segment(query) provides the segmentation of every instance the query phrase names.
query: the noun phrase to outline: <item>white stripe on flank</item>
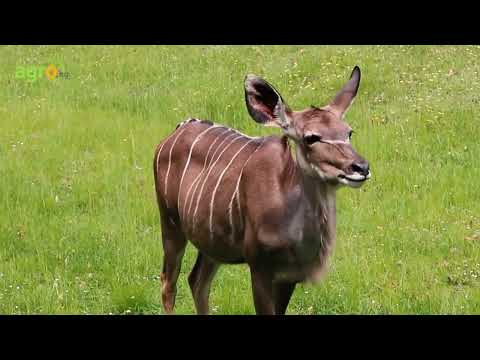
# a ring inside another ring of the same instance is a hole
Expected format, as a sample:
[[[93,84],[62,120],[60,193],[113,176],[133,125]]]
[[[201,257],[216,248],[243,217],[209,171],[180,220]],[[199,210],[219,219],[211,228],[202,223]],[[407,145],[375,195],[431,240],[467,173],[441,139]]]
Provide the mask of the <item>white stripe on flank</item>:
[[[178,124],[174,132],[173,132],[166,138],[165,138],[159,151],[157,157],[157,171],[158,169],[158,164],[159,156],[164,146],[169,139],[174,135],[175,135],[176,131],[180,127],[184,125],[190,121],[191,120],[193,120],[193,118],[189,118],[185,120]]]
[[[168,140],[176,133],[174,132],[168,136],[163,142],[157,154],[156,165],[156,171],[158,175],[159,160],[161,152],[164,146]]]
[[[226,136],[215,149],[215,150],[212,155],[212,156],[207,165],[207,167],[202,174],[202,177],[206,171],[208,171],[215,160],[215,156],[222,145],[225,141],[233,136],[235,136],[235,132],[231,134]],[[195,198],[199,184],[202,183],[201,189],[203,189],[203,186],[207,180],[206,176],[205,178],[199,177],[198,182],[195,186],[195,188],[192,194],[192,200],[189,207],[186,217],[190,219],[190,211],[192,206],[195,201]],[[198,199],[197,197],[196,207],[198,207]],[[225,133],[232,130],[228,129],[228,130],[223,133]],[[193,222],[193,215],[192,217],[192,224]]]
[[[255,140],[256,139],[251,139],[243,145],[235,154],[223,170],[220,175],[214,188],[210,204],[210,211],[209,222],[210,236],[212,239],[213,235],[213,208],[216,192],[225,173],[240,153],[248,144]]]
[[[180,214],[180,198],[183,180],[190,162],[192,154],[194,148],[197,143],[202,137],[205,134],[209,131],[215,128],[217,128],[220,126],[211,126],[209,127],[198,135],[197,136],[192,143],[186,163],[180,180],[180,183],[178,191],[177,206],[178,211]]]
[[[211,166],[208,173],[207,174],[200,190],[200,193],[197,199],[195,210],[193,216],[193,227],[192,232],[196,231],[195,230],[196,220],[196,215],[198,208],[199,202],[207,179],[208,179],[211,172],[223,154],[234,142],[243,137],[242,135],[238,135],[237,137],[233,138],[233,139],[223,150],[219,155],[216,160]],[[236,135],[235,133],[232,135]]]
[[[189,196],[190,192],[193,188],[194,185],[195,187],[194,191],[192,194],[192,198],[194,198],[194,195],[200,182],[201,181],[199,181],[204,172],[207,167],[207,160],[211,150],[214,144],[219,140],[222,135],[229,131],[230,131],[230,129],[226,129],[226,130],[217,135],[212,143],[209,147],[209,148],[205,157],[204,164],[202,169],[197,176],[190,186],[190,188],[188,189],[186,197],[182,215],[182,219],[185,219],[185,210],[188,204],[189,200]],[[190,204],[188,207],[187,216],[188,217],[190,213],[191,207],[193,203],[193,199],[191,199]],[[212,160],[211,158],[210,161],[208,165],[211,165],[210,164]]]
[[[167,141],[174,135],[175,135],[176,131],[180,127],[187,123],[189,121],[193,119],[191,118],[188,119],[183,121],[177,125],[177,129],[168,136],[168,137],[164,139],[160,148],[157,154],[156,165],[156,170],[158,174],[158,164],[160,156],[160,154]]]
[[[171,147],[169,154],[169,159],[168,166],[165,178],[164,185],[164,190],[166,205],[168,208],[167,192],[168,190],[167,183],[169,175],[171,164],[172,151],[177,141],[180,136],[186,129],[184,127],[179,133],[175,139]]]
[[[217,157],[216,159],[215,157],[218,152],[222,149],[222,145],[229,139],[236,136],[237,135],[234,131],[232,134],[230,134],[218,145],[213,154],[212,157],[211,161],[209,162],[209,166],[215,161],[219,158]],[[230,128],[229,130],[231,130]],[[213,160],[214,159],[216,160]]]
[[[215,156],[219,151],[222,147],[222,146],[227,140],[236,135],[234,131],[232,133],[226,136],[219,144],[215,149],[209,162],[206,169],[205,168],[205,172],[210,171],[210,169],[213,164],[216,160]],[[202,178],[200,177],[198,182],[196,185],[194,190],[192,194],[192,201],[190,205],[189,210],[187,214],[187,218],[190,218],[190,207],[192,206],[195,201],[197,190],[199,184],[202,183],[202,185],[200,188],[200,197],[206,182],[208,180],[207,176]],[[194,216],[196,213],[198,206],[199,201],[199,197],[197,197],[196,205],[194,210],[194,214],[192,216],[192,230],[194,227]],[[228,129],[225,133],[226,133],[233,130],[229,129]],[[203,173],[202,176],[204,175]]]
[[[250,139],[257,139],[261,137],[252,137],[245,134],[235,129],[236,130],[232,130],[234,131],[241,135],[242,135],[247,138]]]
[[[240,204],[239,189],[236,189],[236,194],[237,206],[239,213],[240,225],[243,227],[244,222],[243,221],[242,209]],[[241,176],[239,178],[238,184],[240,184]]]
[[[207,167],[204,171],[210,171],[210,168],[215,161],[216,160],[215,156],[222,147],[223,143],[235,135],[234,131],[233,133],[226,136],[225,137],[218,145],[213,152],[212,156],[209,161]],[[195,198],[197,191],[197,186],[195,186],[195,188],[192,194],[192,205],[195,200]],[[203,180],[202,186],[200,187],[202,190],[204,185],[207,180],[208,179],[204,177],[204,178],[199,180],[198,183],[199,185]],[[190,217],[190,208],[188,211],[187,217]],[[198,207],[198,197],[196,203]],[[227,129],[229,130],[225,132],[231,131],[231,129]]]
[[[232,230],[232,240],[233,240],[235,233],[234,229],[233,216],[233,208],[232,210],[233,202],[235,196],[238,192],[237,191],[238,186],[239,188],[240,177],[239,175],[239,179],[238,177],[236,187],[234,190],[232,194],[231,200],[230,200],[228,208],[229,223]]]
[[[245,162],[242,167],[233,193],[228,207],[229,221],[230,225],[232,229],[232,241],[235,234],[234,229],[233,217],[233,213],[232,211],[234,198],[236,197],[239,214],[239,218],[241,222],[240,226],[241,225],[243,225],[242,213],[240,205],[239,196],[239,187],[241,179],[244,169],[249,161],[252,157],[264,143],[264,139],[262,139],[262,141],[258,147],[252,152]]]
[[[202,182],[199,195],[197,198],[195,207],[194,212],[192,216],[192,231],[194,230],[196,221],[195,222],[196,217],[195,217],[203,189],[208,179],[208,177],[211,171],[213,166],[214,166],[221,155],[221,153],[216,159],[215,156],[222,148],[222,145],[229,139],[237,135],[234,131],[232,133],[226,136],[220,143],[216,148],[207,166],[206,172],[208,172],[204,178],[200,179],[192,195],[192,205],[195,200],[195,197],[198,185]],[[190,210],[186,216],[189,217],[190,215]]]

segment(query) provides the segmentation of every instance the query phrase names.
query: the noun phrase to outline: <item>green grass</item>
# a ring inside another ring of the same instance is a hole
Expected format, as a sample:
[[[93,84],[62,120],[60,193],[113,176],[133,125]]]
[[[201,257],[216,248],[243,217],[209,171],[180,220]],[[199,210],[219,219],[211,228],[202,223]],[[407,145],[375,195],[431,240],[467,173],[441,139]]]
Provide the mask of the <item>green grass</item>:
[[[347,117],[355,132],[353,142],[356,149],[370,161],[374,178],[359,191],[344,188],[338,192],[337,244],[325,281],[315,286],[297,286],[287,313],[294,314],[480,314],[480,123],[477,115],[480,101],[480,47],[466,46],[194,46],[127,47],[123,46],[1,46],[0,55],[0,314],[122,314],[127,313],[162,314],[158,278],[162,262],[161,232],[153,182],[152,163],[154,147],[173,130],[176,124],[189,116],[215,120],[252,135],[276,133],[251,121],[244,106],[243,79],[247,73],[256,73],[273,82],[293,109],[326,104],[348,77],[354,65],[359,64],[363,76],[359,94]],[[254,314],[249,273],[246,265],[222,266],[212,285],[211,314]],[[197,254],[189,244],[179,279],[176,312],[182,314],[195,313],[186,278]],[[33,81],[15,78],[18,66],[41,66],[59,62],[71,78]]]

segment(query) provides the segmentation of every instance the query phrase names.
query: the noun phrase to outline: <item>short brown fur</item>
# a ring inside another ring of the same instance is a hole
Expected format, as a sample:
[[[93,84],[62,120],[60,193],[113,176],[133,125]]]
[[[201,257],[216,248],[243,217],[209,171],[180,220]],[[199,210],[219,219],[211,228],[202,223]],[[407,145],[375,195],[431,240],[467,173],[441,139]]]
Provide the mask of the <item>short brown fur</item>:
[[[262,79],[252,75],[245,78],[245,96],[247,108],[253,119],[259,123],[282,128],[284,135],[252,138],[226,127],[210,122],[192,119],[179,124],[174,132],[156,148],[154,160],[154,172],[156,191],[161,218],[164,259],[162,274],[162,302],[166,313],[172,313],[175,303],[176,285],[188,238],[198,250],[197,260],[188,279],[198,314],[207,314],[210,285],[220,264],[247,263],[250,269],[256,314],[284,314],[297,282],[318,281],[324,272],[326,261],[334,246],[336,238],[336,211],[335,192],[341,186],[360,187],[370,176],[369,165],[350,145],[351,128],[342,118],[357,93],[361,72],[356,66],[350,79],[329,105],[322,108],[311,107],[301,111],[292,111],[275,88]],[[295,143],[295,159],[290,148],[290,140]]]

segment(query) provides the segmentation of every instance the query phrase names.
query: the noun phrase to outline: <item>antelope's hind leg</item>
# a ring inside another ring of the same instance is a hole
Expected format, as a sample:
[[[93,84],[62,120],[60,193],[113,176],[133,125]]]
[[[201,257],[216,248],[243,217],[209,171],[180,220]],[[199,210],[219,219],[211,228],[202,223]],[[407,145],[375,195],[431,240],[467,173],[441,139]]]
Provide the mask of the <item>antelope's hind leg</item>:
[[[176,285],[180,272],[182,259],[184,254],[187,243],[186,237],[182,231],[165,212],[161,212],[162,239],[164,254],[163,267],[161,275],[161,292],[164,311],[168,314],[173,313],[177,288]]]
[[[200,315],[207,315],[209,311],[208,305],[210,289],[212,281],[218,269],[219,264],[215,262],[199,251],[197,257],[195,264],[188,278],[188,280],[194,301],[197,312]]]

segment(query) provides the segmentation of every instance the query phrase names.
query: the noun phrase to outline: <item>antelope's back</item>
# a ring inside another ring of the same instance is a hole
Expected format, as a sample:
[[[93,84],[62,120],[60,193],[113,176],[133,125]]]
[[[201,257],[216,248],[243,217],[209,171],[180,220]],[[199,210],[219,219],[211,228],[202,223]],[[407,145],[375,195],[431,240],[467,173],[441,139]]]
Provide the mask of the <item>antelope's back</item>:
[[[160,208],[164,216],[168,216],[191,240],[195,244],[196,239],[209,240],[221,253],[223,244],[230,247],[242,235],[244,224],[239,190],[241,185],[243,171],[267,138],[260,137],[254,138],[245,135],[233,129],[207,121],[191,119],[178,125],[175,131],[160,144],[155,152],[154,167],[156,187]]]

